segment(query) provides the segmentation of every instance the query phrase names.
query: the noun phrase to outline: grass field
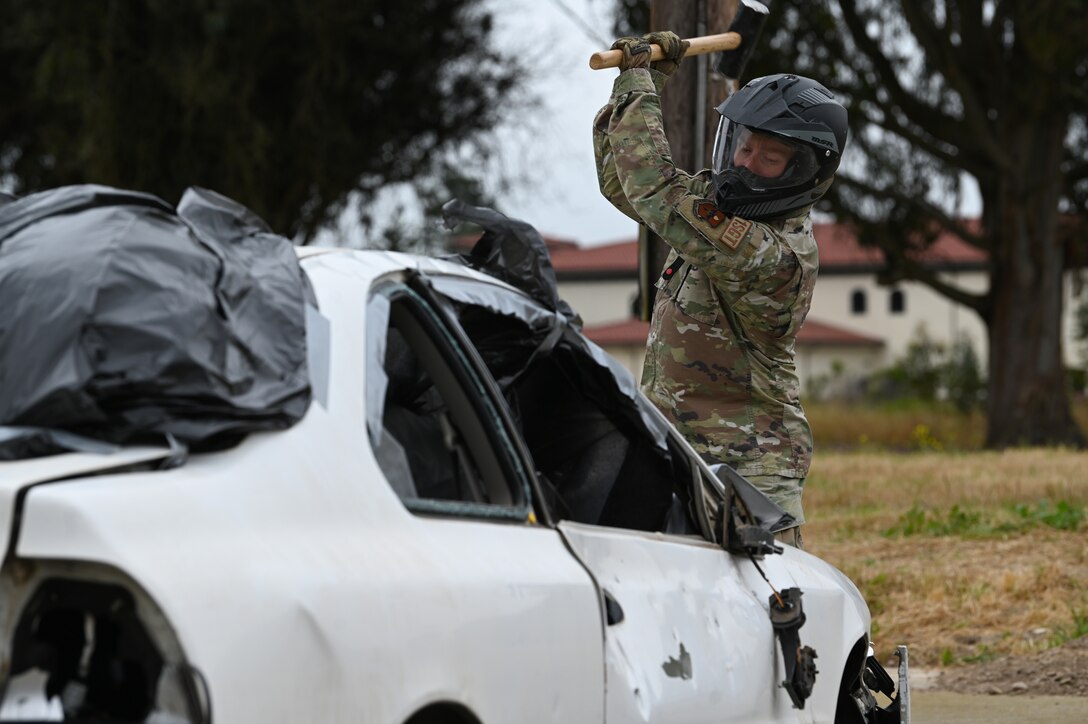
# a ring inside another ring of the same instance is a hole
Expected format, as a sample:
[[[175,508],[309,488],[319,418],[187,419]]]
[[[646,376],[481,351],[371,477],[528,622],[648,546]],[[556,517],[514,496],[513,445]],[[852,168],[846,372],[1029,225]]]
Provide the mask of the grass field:
[[[812,403],[805,401],[805,409],[813,428],[818,451],[828,450],[962,451],[982,449],[986,427],[984,414],[979,411],[961,413],[952,406],[902,401],[881,406],[822,403]],[[1073,404],[1073,415],[1088,436],[1088,400],[1080,399]]]
[[[858,584],[874,613],[873,635],[879,655],[887,656],[899,642],[910,645],[912,662],[919,666],[954,665],[1051,647],[1088,632],[1088,452],[1058,449],[1030,449],[990,452],[976,450],[982,439],[969,420],[932,415],[906,420],[887,415],[866,421],[853,414],[848,424],[864,438],[850,449],[846,444],[821,446],[820,426],[830,424],[818,409],[810,412],[818,446],[805,490],[806,548],[840,568]]]

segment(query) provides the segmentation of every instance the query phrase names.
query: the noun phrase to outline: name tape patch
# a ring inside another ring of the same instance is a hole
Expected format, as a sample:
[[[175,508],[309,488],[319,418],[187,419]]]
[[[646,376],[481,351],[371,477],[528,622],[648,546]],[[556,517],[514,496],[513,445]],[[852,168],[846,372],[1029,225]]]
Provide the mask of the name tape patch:
[[[734,216],[722,233],[721,240],[732,249],[735,249],[745,237],[752,226],[752,222]]]

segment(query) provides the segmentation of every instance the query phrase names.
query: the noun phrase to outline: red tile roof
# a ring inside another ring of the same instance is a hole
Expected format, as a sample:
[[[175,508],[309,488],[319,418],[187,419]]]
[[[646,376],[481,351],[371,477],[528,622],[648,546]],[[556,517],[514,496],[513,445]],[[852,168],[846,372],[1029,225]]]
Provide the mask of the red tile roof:
[[[884,341],[878,338],[860,334],[809,318],[805,322],[798,335],[797,341],[799,346],[854,346],[877,347],[885,345]],[[649,323],[634,318],[618,322],[588,326],[583,329],[583,333],[591,340],[601,346],[641,346],[645,344],[649,329]]]
[[[579,244],[573,240],[557,237],[541,235],[551,256],[561,252],[580,249]],[[482,235],[478,234],[464,234],[454,237],[449,243],[449,248],[455,252],[468,253],[480,239]]]
[[[619,271],[637,273],[638,253],[638,241],[634,240],[586,248],[554,248],[549,245],[552,264],[557,273],[570,272],[612,272]]]
[[[855,346],[878,347],[885,345],[885,341],[879,338],[860,334],[838,327],[807,318],[797,335],[797,343],[801,346]]]
[[[553,267],[559,275],[585,275],[622,273],[637,274],[638,241],[632,240],[585,248],[566,242],[556,243],[548,239]],[[818,223],[813,226],[819,249],[821,270],[830,271],[877,267],[884,263],[880,250],[861,246],[847,226],[833,223]],[[936,264],[980,264],[986,260],[985,253],[949,233],[942,233],[922,257],[925,261]]]
[[[878,249],[862,246],[848,226],[832,223],[818,223],[813,226],[818,245],[821,269],[835,270],[856,267],[883,266],[883,255]],[[986,261],[986,253],[972,246],[950,232],[942,232],[932,244],[919,255],[920,259],[931,264],[980,264]],[[978,226],[969,222],[968,226]]]
[[[599,325],[587,326],[583,329],[583,333],[592,341],[600,346],[613,345],[644,345],[648,336],[649,323],[633,318],[624,321]]]

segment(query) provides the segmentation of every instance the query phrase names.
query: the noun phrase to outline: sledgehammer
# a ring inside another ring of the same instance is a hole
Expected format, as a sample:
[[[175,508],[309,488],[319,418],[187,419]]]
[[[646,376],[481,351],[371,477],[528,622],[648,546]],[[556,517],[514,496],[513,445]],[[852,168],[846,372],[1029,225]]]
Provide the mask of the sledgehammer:
[[[716,52],[740,50],[735,53],[726,53],[721,57],[718,70],[726,77],[732,79],[738,78],[756,44],[757,39],[768,12],[767,6],[757,0],[741,0],[729,31],[724,33],[691,38],[687,39],[690,44],[684,58]],[[590,68],[595,70],[618,67],[623,56],[620,50],[597,51],[589,57]],[[651,43],[651,61],[658,61],[664,57],[660,46]]]
[[[726,50],[733,50],[739,47],[743,41],[739,32],[730,32],[687,39],[690,45],[684,57],[688,57]],[[623,55],[621,50],[597,51],[591,55],[589,62],[590,68],[595,70],[618,67],[622,59]],[[656,44],[651,44],[651,61],[657,61],[664,58],[661,47]]]

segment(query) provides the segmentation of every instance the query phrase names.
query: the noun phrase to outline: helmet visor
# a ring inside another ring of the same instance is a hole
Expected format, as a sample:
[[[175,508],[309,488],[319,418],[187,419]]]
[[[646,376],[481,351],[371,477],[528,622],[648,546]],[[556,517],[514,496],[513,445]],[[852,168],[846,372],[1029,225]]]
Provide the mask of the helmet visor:
[[[815,152],[812,147],[775,134],[771,134],[734,122],[723,116],[720,121],[714,152],[714,173],[734,172],[750,190],[756,192],[783,189],[802,185],[812,180],[818,169]]]

